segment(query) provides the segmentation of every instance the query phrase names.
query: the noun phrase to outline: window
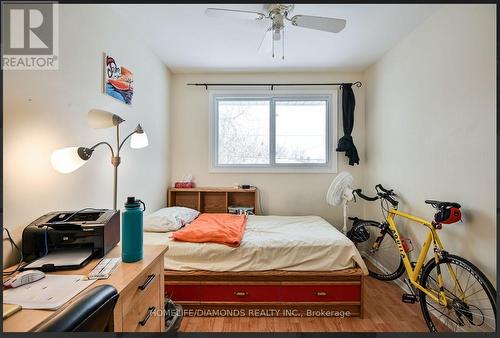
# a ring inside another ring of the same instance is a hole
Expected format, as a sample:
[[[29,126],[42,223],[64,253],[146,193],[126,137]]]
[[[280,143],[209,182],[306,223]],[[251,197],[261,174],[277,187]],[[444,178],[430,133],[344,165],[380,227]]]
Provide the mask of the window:
[[[269,122],[270,102],[263,100],[238,100],[231,99],[227,100],[218,100],[218,142],[217,146],[218,152],[218,164],[225,165],[266,164],[270,163],[269,151],[270,139],[270,129]]]
[[[276,148],[275,159],[276,163],[327,163],[327,128],[326,130],[328,112],[326,100],[311,101],[302,100],[300,101],[276,101],[275,106],[276,132]]]
[[[229,93],[212,92],[210,96],[211,114],[211,140],[210,147],[212,171],[266,172],[271,171],[293,172],[336,171],[336,157],[332,147],[332,141],[335,137],[336,123],[336,92],[317,92],[311,93],[289,93],[277,94],[273,92]]]

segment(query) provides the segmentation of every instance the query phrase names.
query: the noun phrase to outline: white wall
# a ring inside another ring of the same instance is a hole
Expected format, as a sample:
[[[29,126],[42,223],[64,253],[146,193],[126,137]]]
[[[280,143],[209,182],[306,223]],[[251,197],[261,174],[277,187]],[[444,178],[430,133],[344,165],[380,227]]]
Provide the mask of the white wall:
[[[464,256],[484,271],[492,282],[496,281],[496,165],[495,141],[496,137],[496,56],[495,47],[496,9],[494,5],[455,5],[444,6],[388,53],[366,72],[366,144],[365,187],[372,189],[377,182],[395,189],[403,199],[399,209],[429,218],[433,217],[433,209],[424,203],[425,198],[460,202],[463,206],[464,222],[444,226],[440,233],[448,251]],[[425,229],[414,223],[404,226],[402,232],[413,237],[414,242],[423,243]],[[379,205],[366,203],[366,213],[368,217],[380,217]]]
[[[210,74],[172,74],[171,125],[171,160],[172,184],[187,174],[193,174],[197,186],[231,186],[236,183],[256,185],[262,193],[265,214],[284,215],[320,215],[338,227],[342,225],[342,207],[329,207],[325,200],[326,191],[336,174],[304,173],[297,174],[267,173],[244,174],[240,173],[209,173],[209,104],[208,93],[204,87],[186,86],[190,82],[225,83],[253,83],[262,82],[283,83],[304,82],[308,83],[321,82],[351,82],[363,80],[361,73],[214,73]],[[364,88],[354,88],[356,98],[355,125],[353,135],[360,157],[360,166],[350,167],[345,153],[338,153],[338,169],[352,172],[357,182],[361,185],[365,163],[364,136]],[[341,116],[341,110],[339,110],[337,137],[343,136]],[[362,206],[353,205],[351,211],[356,214],[362,213]]]
[[[185,86],[189,82],[343,82],[363,81],[363,88],[354,88],[357,100],[354,139],[361,159],[360,166],[350,167],[343,153],[338,153],[338,171],[347,170],[354,174],[355,184],[367,190],[379,183],[395,188],[403,198],[401,209],[428,217],[433,215],[432,209],[422,202],[427,198],[459,201],[464,206],[465,222],[446,226],[441,232],[448,250],[465,256],[482,269],[492,281],[496,281],[495,150],[495,29],[496,19],[494,5],[462,5],[444,6],[364,73],[240,73],[172,74],[135,34],[132,27],[104,5],[60,5],[60,71],[4,72],[3,199],[4,223],[19,241],[22,229],[38,216],[50,211],[86,207],[112,207],[112,168],[107,150],[100,148],[83,168],[69,175],[59,174],[51,168],[49,159],[53,149],[74,145],[91,145],[101,140],[114,141],[113,130],[92,130],[86,124],[86,112],[93,107],[114,111],[127,120],[122,127],[123,134],[140,122],[149,134],[150,146],[140,150],[124,149],[119,172],[119,206],[128,194],[144,198],[150,211],[165,206],[165,188],[190,172],[199,186],[229,186],[235,183],[253,184],[261,188],[266,214],[317,214],[340,227],[342,209],[327,206],[324,196],[335,174],[242,174],[208,173],[208,93],[202,88]],[[114,54],[135,72],[134,105],[130,107],[102,94],[102,54],[105,50]],[[380,213],[375,204],[358,203],[350,205],[350,214],[378,218]],[[405,226],[402,231],[422,243],[424,229]],[[9,245],[4,245],[4,256],[10,264],[14,259]],[[339,110],[338,137],[342,136],[341,110]]]
[[[122,152],[122,163],[119,168],[118,205],[123,205],[126,196],[134,195],[143,199],[151,210],[165,205],[165,188],[170,180],[168,167],[169,149],[169,106],[170,74],[165,65],[140,41],[136,38],[129,24],[118,17],[108,6],[80,5],[60,5],[60,66],[58,71],[3,71],[4,122],[3,149],[3,198],[4,224],[13,234],[18,242],[23,228],[36,218],[47,212],[59,210],[73,210],[85,207],[112,208],[112,177],[113,169],[108,148],[98,148],[90,161],[76,172],[64,175],[53,170],[50,164],[50,156],[53,150],[68,146],[90,146],[101,140],[115,143],[115,131],[111,129],[94,130],[87,126],[87,111],[92,108],[100,108],[114,112],[126,120],[121,127],[122,135],[131,131],[139,121],[149,136],[150,146],[139,150],[131,149],[127,143]],[[134,72],[135,90],[132,108],[102,93],[103,65],[103,54],[106,50]],[[4,240],[4,264],[12,263],[16,259],[9,244]]]

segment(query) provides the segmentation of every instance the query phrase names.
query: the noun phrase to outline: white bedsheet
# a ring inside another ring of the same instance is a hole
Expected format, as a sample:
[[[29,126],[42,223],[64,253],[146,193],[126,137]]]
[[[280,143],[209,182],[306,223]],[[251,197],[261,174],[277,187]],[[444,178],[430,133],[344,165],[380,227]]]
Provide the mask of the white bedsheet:
[[[144,245],[162,244],[168,245],[169,249],[165,255],[165,269],[178,270],[238,271],[286,270],[291,271],[332,271],[355,267],[355,262],[360,266],[364,273],[369,273],[358,251],[352,242],[333,226],[319,216],[249,216],[246,229],[240,246],[235,248],[220,244],[210,243],[195,243],[174,241],[169,238],[169,233],[144,233]]]

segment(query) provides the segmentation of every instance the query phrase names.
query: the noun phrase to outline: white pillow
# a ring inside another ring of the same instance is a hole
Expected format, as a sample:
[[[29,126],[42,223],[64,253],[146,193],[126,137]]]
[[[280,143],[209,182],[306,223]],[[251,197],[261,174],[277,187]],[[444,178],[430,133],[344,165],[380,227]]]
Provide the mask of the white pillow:
[[[144,217],[144,231],[155,232],[164,232],[173,231],[177,230],[186,224],[192,222],[200,214],[199,211],[193,209],[182,207],[167,207],[159,210]]]

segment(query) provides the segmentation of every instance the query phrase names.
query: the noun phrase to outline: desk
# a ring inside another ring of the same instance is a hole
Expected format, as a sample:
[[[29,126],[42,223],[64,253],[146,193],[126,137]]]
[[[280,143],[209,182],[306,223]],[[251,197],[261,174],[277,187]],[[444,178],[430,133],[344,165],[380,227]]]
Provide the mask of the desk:
[[[119,297],[114,309],[111,327],[114,332],[161,332],[165,330],[164,315],[164,278],[163,274],[164,266],[164,254],[169,248],[161,245],[144,246],[144,260],[132,263],[120,262],[116,269],[108,279],[98,280],[86,290],[102,284],[112,285],[118,290]],[[3,332],[24,332],[31,331],[63,309],[72,302],[71,301],[56,311],[23,309],[3,321]],[[69,274],[86,275],[96,266],[100,259],[94,259],[81,269],[52,272],[56,274]],[[143,327],[139,322],[147,315],[148,308],[153,307],[162,311],[156,312],[161,315],[152,315]],[[121,257],[121,247],[117,246],[104,257]],[[144,285],[147,286],[142,290],[138,288]],[[146,285],[147,280],[151,281]]]

